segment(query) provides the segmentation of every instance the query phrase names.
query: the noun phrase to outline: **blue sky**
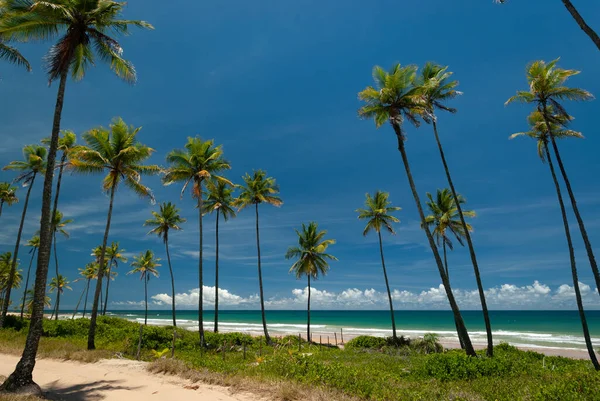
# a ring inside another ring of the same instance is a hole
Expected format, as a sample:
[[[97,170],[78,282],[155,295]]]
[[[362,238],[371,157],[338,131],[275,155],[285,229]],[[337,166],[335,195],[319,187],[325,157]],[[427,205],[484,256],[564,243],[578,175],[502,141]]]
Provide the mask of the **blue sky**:
[[[569,83],[600,95],[600,53],[580,30],[559,1],[535,0],[496,5],[491,1],[431,1],[427,3],[380,1],[367,8],[363,2],[274,2],[187,3],[184,10],[160,12],[158,0],[130,1],[125,16],[152,22],[156,31],[137,31],[122,40],[125,56],[136,65],[140,80],[134,87],[118,80],[105,65],[97,65],[82,82],[68,81],[62,127],[80,134],[119,115],[128,123],[143,127],[138,139],[157,150],[151,161],[164,166],[164,156],[170,149],[183,147],[187,137],[197,135],[221,143],[233,169],[226,175],[237,183],[244,173],[260,167],[276,178],[285,204],[280,208],[261,206],[261,237],[266,297],[271,308],[303,308],[304,284],[287,273],[291,262],[284,260],[285,250],[296,242],[294,228],[313,219],[339,242],[330,249],[339,259],[326,277],[316,283],[315,308],[385,308],[383,279],[375,236],[364,238],[354,210],[363,205],[365,192],[390,191],[392,203],[402,207],[397,236],[383,238],[390,279],[398,309],[446,308],[444,297],[438,298],[440,280],[417,215],[390,126],[376,130],[372,122],[357,119],[357,92],[371,84],[372,65],[417,64],[433,61],[450,66],[464,94],[453,102],[457,115],[439,115],[439,129],[457,187],[476,212],[474,241],[493,308],[574,308],[568,257],[560,217],[549,172],[537,157],[535,143],[526,139],[508,141],[509,134],[524,130],[530,106],[503,104],[517,89],[526,89],[525,66],[531,60],[561,58],[560,66],[583,71]],[[49,135],[57,85],[48,87],[41,60],[49,44],[20,46],[35,66],[30,75],[3,62],[0,69],[2,95],[0,165],[21,157],[20,148]],[[71,281],[90,258],[90,249],[101,242],[109,199],[100,191],[101,176],[84,177],[66,174],[59,208],[76,222],[70,227],[71,238],[58,243],[61,270]],[[600,254],[600,224],[596,125],[597,101],[566,106],[576,118],[572,128],[583,132],[587,139],[559,144],[596,253]],[[224,308],[256,308],[257,278],[253,212],[243,210],[237,218],[221,226],[221,284]],[[160,201],[175,201],[189,222],[170,238],[180,306],[193,308],[197,294],[197,213],[188,194],[179,200],[179,186],[162,187],[158,178],[144,178]],[[110,240],[119,241],[130,257],[149,248],[164,259],[164,246],[141,225],[155,207],[122,188],[117,194]],[[429,125],[417,129],[407,126],[407,149],[420,196],[447,186]],[[451,279],[464,309],[476,308],[475,283],[466,249],[456,249],[450,256]],[[134,308],[143,298],[143,286],[137,277],[124,275],[131,268],[122,264],[117,280],[111,284],[112,308]],[[580,236],[573,223],[580,274],[589,308],[600,308]],[[22,203],[5,210],[1,218],[0,251],[12,251]],[[205,219],[205,286],[214,286],[214,218]],[[35,185],[23,238],[28,239],[39,226],[41,180]],[[158,308],[170,287],[165,259],[161,278],[149,283]],[[577,5],[590,24],[600,30],[600,4],[580,1]],[[74,305],[83,285],[78,281],[62,300],[65,308]],[[28,262],[27,247],[19,255],[24,268]],[[0,180],[12,180],[12,172],[0,172]]]

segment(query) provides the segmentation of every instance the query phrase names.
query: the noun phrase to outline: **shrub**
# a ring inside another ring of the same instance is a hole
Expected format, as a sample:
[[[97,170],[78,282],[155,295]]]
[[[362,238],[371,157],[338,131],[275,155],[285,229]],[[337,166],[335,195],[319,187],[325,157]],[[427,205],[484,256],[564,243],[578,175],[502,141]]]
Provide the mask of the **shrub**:
[[[8,315],[5,317],[4,324],[4,328],[11,328],[17,331],[21,331],[23,329],[27,329],[29,325],[29,320],[27,319],[22,319],[19,317],[15,315]]]
[[[380,349],[387,345],[387,342],[385,338],[370,336],[358,336],[346,343],[344,347],[351,349]]]
[[[422,339],[419,339],[412,343],[412,347],[416,350],[423,353],[427,354],[438,353],[442,353],[444,350],[443,346],[438,342],[439,336],[433,333],[426,333]]]

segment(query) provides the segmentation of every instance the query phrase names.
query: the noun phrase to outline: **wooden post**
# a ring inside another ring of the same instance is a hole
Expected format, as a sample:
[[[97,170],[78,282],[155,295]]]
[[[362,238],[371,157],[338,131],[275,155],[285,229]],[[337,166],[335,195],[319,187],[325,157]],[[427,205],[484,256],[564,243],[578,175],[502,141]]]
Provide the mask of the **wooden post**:
[[[330,345],[330,340],[328,335],[327,337],[327,342],[328,348]]]
[[[319,338],[319,350],[321,350],[322,346],[322,335],[320,335]]]
[[[335,345],[336,347],[338,346],[337,337],[337,332],[334,332]]]
[[[173,332],[172,348],[171,353],[171,358],[174,358],[175,348],[175,344],[177,333],[175,329]]]
[[[302,351],[301,350],[301,335],[299,332],[298,337],[298,352]]]
[[[141,347],[142,339],[143,325],[140,324],[139,334],[139,338],[137,350],[136,358],[139,362],[141,355]]]
[[[344,344],[343,333],[343,328],[339,329],[341,330],[341,343]]]

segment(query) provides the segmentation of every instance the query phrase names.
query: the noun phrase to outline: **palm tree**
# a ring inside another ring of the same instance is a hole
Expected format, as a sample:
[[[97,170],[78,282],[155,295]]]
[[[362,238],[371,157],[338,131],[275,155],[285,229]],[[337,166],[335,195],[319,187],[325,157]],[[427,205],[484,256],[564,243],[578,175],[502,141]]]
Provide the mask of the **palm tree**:
[[[148,250],[144,253],[143,251],[139,256],[135,256],[131,266],[134,267],[128,274],[140,273],[140,279],[144,281],[145,301],[145,321],[144,325],[147,325],[148,306],[147,291],[147,284],[151,276],[159,277],[159,274],[156,268],[162,265],[157,263],[160,259],[154,257],[152,251]]]
[[[600,273],[586,229],[575,199],[555,138],[555,128],[559,128],[569,122],[571,118],[559,101],[566,100],[583,101],[593,99],[592,94],[583,89],[564,86],[565,81],[570,77],[580,73],[575,70],[566,70],[556,66],[559,58],[547,63],[541,60],[530,63],[527,67],[527,78],[529,85],[529,91],[518,91],[516,95],[507,100],[506,104],[517,101],[525,103],[531,103],[535,105],[537,110],[541,115],[546,126],[549,141],[552,145],[557,162],[566,186],[571,203],[584,243],[596,283],[597,290],[600,296]]]
[[[75,81],[84,78],[87,69],[94,64],[94,52],[102,60],[108,63],[116,75],[131,83],[136,81],[135,67],[128,61],[122,58],[122,46],[109,34],[128,35],[130,26],[152,29],[151,25],[142,21],[120,19],[125,4],[109,0],[4,0],[0,16],[0,36],[6,40],[24,41],[46,40],[58,38],[58,42],[50,48],[47,58],[47,69],[50,82],[59,79],[59,84],[51,134],[51,140],[48,155],[48,167],[45,174],[42,198],[40,240],[35,288],[34,306],[24,352],[15,370],[0,387],[1,390],[13,392],[26,386],[34,384],[32,374],[39,341],[42,331],[43,308],[51,245],[51,211],[52,186],[66,83],[69,73]]]
[[[56,317],[56,320],[58,320],[59,307],[60,303],[60,297],[65,289],[72,290],[72,288],[68,285],[69,281],[63,275],[59,275],[59,276],[52,279],[49,285],[49,292],[57,291],[57,295],[56,299],[55,306],[53,313]]]
[[[170,229],[177,230],[181,230],[180,224],[181,224],[187,221],[179,215],[180,210],[175,205],[170,202],[165,202],[160,205],[160,212],[152,211],[153,218],[145,221],[144,226],[150,226],[155,227],[147,233],[150,234],[156,234],[162,239],[165,245],[166,252],[171,280],[172,292],[172,316],[173,326],[176,327],[175,289],[173,272],[171,262],[168,242]]]
[[[211,177],[215,180],[231,183],[223,177],[216,174],[231,168],[229,163],[223,157],[223,151],[221,146],[214,146],[214,140],[203,141],[200,137],[193,138],[189,137],[184,150],[176,149],[167,154],[167,162],[171,165],[167,169],[163,179],[165,186],[178,182],[184,182],[181,193],[181,197],[191,181],[193,182],[192,191],[192,197],[196,198],[199,217],[199,313],[199,327],[200,345],[204,347],[203,304],[203,185],[204,181]]]
[[[0,304],[3,306],[6,301],[3,296],[9,288],[12,289],[16,289],[20,287],[22,281],[22,277],[21,272],[18,268],[18,262],[16,263],[18,269],[12,270],[13,261],[12,252],[6,252],[0,255]]]
[[[233,206],[233,189],[228,183],[221,181],[207,181],[208,195],[204,207],[204,213],[212,213],[216,211],[216,232],[215,230],[216,242],[215,271],[215,307],[214,332],[218,332],[218,305],[219,300],[218,296],[219,288],[219,218],[221,214],[226,222],[231,218],[237,216]]]
[[[521,136],[527,136],[535,139],[537,143],[538,155],[543,163],[547,161],[555,187],[560,207],[569,252],[574,289],[585,341],[590,358],[596,370],[600,370],[600,366],[596,357],[590,335],[581,295],[574,251],[569,226],[568,219],[565,208],[560,185],[557,179],[554,167],[548,146],[550,134],[556,138],[583,138],[582,134],[573,130],[564,129],[564,125],[573,118],[567,116],[554,114],[554,110],[550,107],[548,111],[550,113],[552,123],[547,124],[548,119],[544,116],[543,112],[537,111],[532,112],[528,118],[528,122],[531,128],[530,131],[516,133],[510,136],[510,139]]]
[[[39,246],[40,239],[38,235],[34,235],[27,243],[27,246],[31,247],[29,252],[31,255],[30,261],[27,273],[24,294],[28,292],[28,288],[31,269],[33,261],[35,257],[36,252]],[[20,314],[20,318],[23,319],[23,317],[25,306],[25,296],[23,296],[23,300]]]
[[[6,44],[3,38],[0,37],[0,59],[7,61],[12,64],[24,67],[30,72],[32,71],[30,64],[26,58],[15,48]]]
[[[255,209],[256,223],[256,235],[258,262],[258,272],[260,296],[261,309],[263,328],[267,344],[271,344],[271,340],[269,336],[267,328],[264,304],[264,298],[262,278],[259,227],[259,217],[258,208],[259,204],[264,203],[279,207],[284,203],[279,196],[279,189],[273,177],[267,177],[266,171],[262,170],[255,170],[252,176],[247,173],[242,178],[245,184],[236,186],[241,189],[240,195],[234,200],[233,205],[238,208],[238,211],[249,206],[254,205]]]
[[[119,184],[123,183],[141,197],[154,200],[151,190],[140,183],[142,174],[156,174],[161,171],[158,166],[141,164],[150,157],[154,150],[138,142],[137,135],[141,129],[128,126],[121,118],[116,118],[108,129],[101,127],[93,129],[82,135],[88,146],[81,146],[74,149],[71,158],[70,165],[74,171],[82,173],[107,173],[103,181],[103,191],[110,193],[110,198],[106,226],[103,239],[99,261],[99,266],[105,266],[105,259],[115,194]],[[104,273],[104,269],[100,268],[98,276],[98,280],[94,295],[88,339],[88,349],[95,349],[95,337],[96,323]]]
[[[454,98],[462,93],[456,90],[458,83],[457,81],[451,81],[452,72],[448,72],[448,67],[444,67],[428,62],[421,71],[418,83],[420,91],[424,104],[424,108],[422,116],[427,123],[432,123],[434,134],[449,186],[457,208],[458,214],[468,246],[469,252],[475,275],[486,329],[487,339],[487,356],[493,357],[493,340],[491,324],[484,290],[474,247],[463,212],[461,208],[461,203],[453,182],[442,145],[438,134],[437,125],[436,109],[454,113],[458,110],[447,106],[443,102]]]
[[[86,280],[86,285],[83,289],[73,314],[72,319],[74,319],[78,309],[79,305],[85,292],[85,300],[83,313],[82,317],[85,318],[87,307],[88,296],[90,284],[91,280],[97,279],[98,273],[98,266],[96,262],[91,262],[86,265],[85,268],[79,268],[79,273],[81,277],[75,280],[75,282],[82,280]]]
[[[69,233],[65,229],[66,226],[74,221],[71,219],[63,219],[63,215],[60,211],[56,210],[54,211],[52,223],[53,235],[54,254],[56,270],[56,275],[55,277],[58,283],[59,275],[59,267],[56,240],[56,234],[59,233],[63,235],[64,237],[69,238]],[[58,320],[58,315],[55,315],[55,320]],[[57,293],[57,297],[61,294]]]
[[[366,194],[365,209],[358,209],[355,211],[359,214],[358,218],[362,220],[368,220],[367,224],[363,232],[364,237],[373,230],[378,234],[380,252],[383,271],[389,302],[393,335],[394,342],[397,340],[396,327],[391,293],[386,270],[382,244],[381,229],[383,228],[393,235],[396,234],[391,223],[398,223],[401,221],[391,214],[402,209],[400,207],[390,206],[389,193],[380,191],[376,191],[374,195]]]
[[[24,147],[23,151],[24,161],[13,161],[3,169],[6,170],[14,170],[22,172],[14,181],[21,182],[24,187],[29,187],[25,199],[22,215],[16,241],[13,260],[6,291],[4,295],[4,301],[2,307],[2,313],[0,317],[0,328],[2,328],[7,313],[10,300],[12,285],[11,281],[15,274],[19,248],[30,196],[35,179],[39,173],[43,173],[46,166],[46,148],[36,145],[29,145]]]
[[[115,279],[117,273],[112,271],[113,268],[118,268],[118,261],[125,263],[127,262],[127,258],[123,256],[123,252],[125,252],[125,249],[120,249],[119,242],[112,242],[110,247],[106,249],[106,257],[108,258],[108,262],[107,269],[105,269],[106,275],[106,288],[104,300],[104,305],[102,315],[106,315],[107,308],[108,302],[109,289],[110,281]]]
[[[22,300],[25,304],[27,312],[27,313],[31,315],[33,309],[34,297],[34,291],[32,288],[23,294],[23,300]],[[51,298],[45,294],[44,298],[44,302],[43,304],[44,308],[48,308],[52,305],[51,302]]]
[[[423,210],[410,168],[405,147],[405,133],[401,125],[406,119],[418,128],[420,124],[417,117],[423,114],[423,100],[419,93],[419,89],[415,84],[417,67],[411,65],[403,67],[396,63],[388,73],[379,66],[374,67],[373,72],[376,87],[369,86],[359,93],[359,99],[366,103],[359,111],[359,116],[363,118],[373,118],[377,128],[389,121],[394,130],[411,190],[418,210],[421,221],[436,262],[440,276],[446,292],[455,320],[458,324],[458,337],[463,339],[467,355],[476,356],[461,314],[443,267],[442,261],[430,230],[425,224],[425,216]]]
[[[316,280],[319,275],[325,275],[329,269],[329,265],[328,260],[338,260],[334,256],[326,253],[328,246],[335,244],[335,240],[331,239],[323,239],[328,232],[324,230],[319,231],[317,223],[311,222],[306,226],[303,222],[301,231],[295,230],[298,236],[298,246],[288,248],[286,255],[286,259],[297,259],[289,270],[294,273],[299,280],[303,275],[307,276],[308,282],[307,313],[307,341],[311,343],[310,326],[311,277]]]
[[[11,206],[19,201],[17,195],[16,197],[16,192],[17,188],[10,183],[6,182],[0,182],[0,217],[5,203],[9,206]]]

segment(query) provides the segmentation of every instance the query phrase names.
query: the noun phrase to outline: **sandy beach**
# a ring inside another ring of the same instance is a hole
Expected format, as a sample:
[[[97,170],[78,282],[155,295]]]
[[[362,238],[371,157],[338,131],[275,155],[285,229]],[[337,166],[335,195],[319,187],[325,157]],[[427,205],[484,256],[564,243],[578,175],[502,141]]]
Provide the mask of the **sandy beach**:
[[[63,361],[44,359],[38,359],[34,372],[34,379],[40,386],[48,399],[66,401],[95,400],[111,401],[124,400],[132,401],[159,400],[173,400],[184,401],[188,400],[219,401],[259,401],[264,399],[252,394],[242,393],[232,394],[228,388],[200,383],[195,383],[172,376],[160,375],[153,374],[146,371],[146,362],[118,359],[102,360],[92,364],[85,364],[69,361]],[[20,357],[12,355],[2,354],[0,358],[0,375],[7,376],[13,371]]]

